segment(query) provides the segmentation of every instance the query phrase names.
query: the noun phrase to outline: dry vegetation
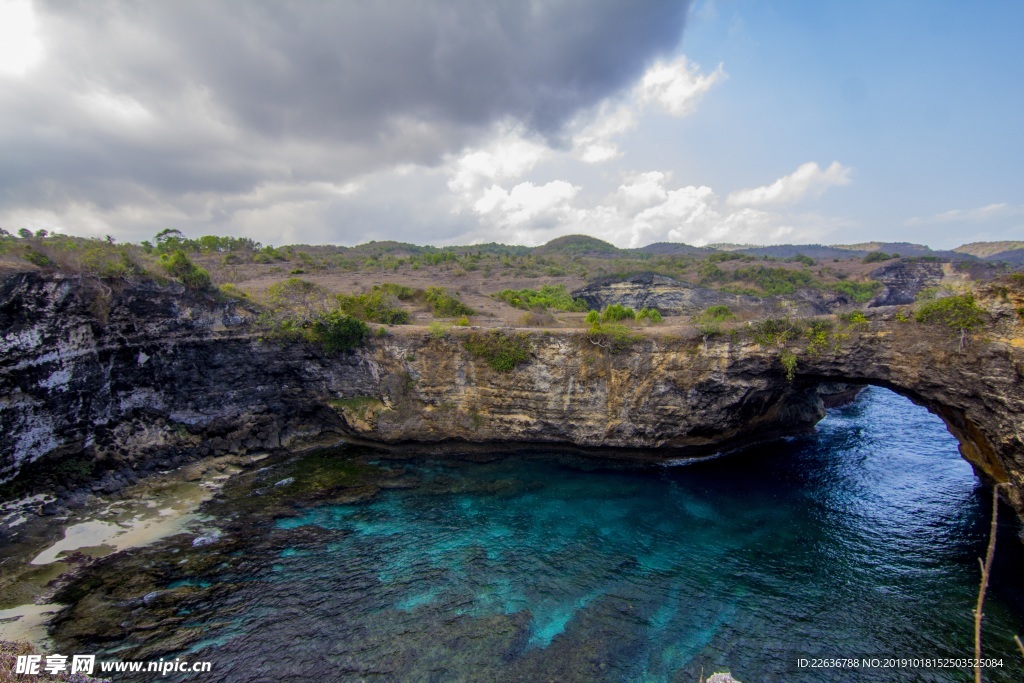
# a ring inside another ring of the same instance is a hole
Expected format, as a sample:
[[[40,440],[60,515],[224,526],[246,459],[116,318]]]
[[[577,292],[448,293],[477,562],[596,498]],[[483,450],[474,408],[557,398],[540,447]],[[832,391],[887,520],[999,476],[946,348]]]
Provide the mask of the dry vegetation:
[[[195,290],[218,291],[224,297],[245,298],[272,311],[310,307],[309,297],[315,298],[318,316],[334,309],[371,323],[426,326],[439,317],[464,325],[490,327],[585,328],[586,306],[574,305],[568,293],[598,279],[653,272],[722,292],[762,297],[812,291],[844,294],[857,303],[865,303],[880,287],[868,275],[879,266],[878,258],[851,251],[850,258],[811,258],[798,254],[783,258],[671,245],[651,251],[618,249],[609,244],[581,236],[560,238],[538,248],[492,244],[438,248],[391,242],[372,242],[355,247],[296,245],[273,247],[245,238],[210,236],[191,239],[174,230],[165,230],[141,244],[118,244],[112,239],[98,240],[23,231],[17,236],[0,232],[0,269],[9,271],[39,269],[111,279],[149,278],[180,283]],[[714,333],[744,324],[756,316],[733,310],[723,319],[696,316],[693,320],[670,317],[658,322],[646,317],[616,321],[627,326],[646,326],[654,334],[687,330]]]

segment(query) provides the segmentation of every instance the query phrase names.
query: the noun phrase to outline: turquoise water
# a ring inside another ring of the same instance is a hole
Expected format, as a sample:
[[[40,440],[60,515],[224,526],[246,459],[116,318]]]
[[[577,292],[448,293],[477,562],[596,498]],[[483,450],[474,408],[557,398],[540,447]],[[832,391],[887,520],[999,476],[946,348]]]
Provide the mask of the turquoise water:
[[[274,551],[249,565],[245,576],[194,576],[186,586],[230,581],[234,590],[209,599],[221,625],[189,655],[213,660],[215,669],[203,680],[524,680],[697,681],[701,673],[728,670],[741,681],[957,681],[968,679],[965,669],[799,669],[797,660],[830,657],[971,657],[972,610],[977,588],[977,557],[984,553],[990,492],[981,486],[938,419],[893,393],[872,387],[852,406],[832,411],[813,435],[709,462],[679,467],[621,467],[556,453],[517,454],[487,462],[444,461],[387,463],[418,477],[416,487],[384,491],[364,504],[299,507],[263,530]],[[1004,667],[986,672],[986,681],[1018,681],[1024,668],[1010,638],[1024,631],[1024,598],[1016,587],[1024,561],[1011,513],[1004,508],[997,570],[986,606],[985,655],[1003,658]]]

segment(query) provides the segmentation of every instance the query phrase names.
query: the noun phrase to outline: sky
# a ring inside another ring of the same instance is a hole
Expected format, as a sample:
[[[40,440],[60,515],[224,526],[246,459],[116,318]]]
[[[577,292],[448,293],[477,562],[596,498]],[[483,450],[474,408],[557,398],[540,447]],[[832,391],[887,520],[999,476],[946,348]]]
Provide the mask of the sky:
[[[187,234],[245,235],[267,244],[357,244],[379,239],[439,245],[493,242],[536,245],[565,234],[587,234],[626,248],[658,242],[767,244],[908,241],[946,249],[971,241],[1024,240],[1024,136],[1020,123],[1024,102],[1024,3],[923,1],[585,0],[407,0],[344,2],[308,0],[0,0],[0,226],[140,242],[169,227]]]

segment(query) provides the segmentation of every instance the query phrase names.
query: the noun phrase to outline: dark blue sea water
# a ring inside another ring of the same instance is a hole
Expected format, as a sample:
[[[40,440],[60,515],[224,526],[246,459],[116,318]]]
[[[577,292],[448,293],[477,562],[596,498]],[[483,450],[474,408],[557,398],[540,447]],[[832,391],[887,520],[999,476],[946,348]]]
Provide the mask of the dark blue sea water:
[[[522,680],[697,681],[700,675],[727,670],[743,681],[963,681],[970,677],[964,668],[800,668],[800,658],[964,658],[972,656],[972,615],[979,575],[977,557],[984,554],[991,500],[937,417],[896,394],[872,387],[849,407],[833,410],[813,435],[709,462],[678,467],[627,467],[555,453],[516,454],[482,463],[454,460],[399,463],[420,482],[416,487],[384,491],[365,503],[312,505],[278,519],[266,532],[276,539],[274,555],[217,605],[218,625],[209,623],[211,637],[192,647],[190,657],[213,659],[215,672],[203,680]],[[1011,511],[1003,509],[998,565],[986,606],[985,653],[1004,662],[985,674],[988,681],[1020,681],[1024,664],[1010,637],[1024,631],[1024,598],[1019,591],[1024,560]],[[196,582],[222,579],[196,575]]]

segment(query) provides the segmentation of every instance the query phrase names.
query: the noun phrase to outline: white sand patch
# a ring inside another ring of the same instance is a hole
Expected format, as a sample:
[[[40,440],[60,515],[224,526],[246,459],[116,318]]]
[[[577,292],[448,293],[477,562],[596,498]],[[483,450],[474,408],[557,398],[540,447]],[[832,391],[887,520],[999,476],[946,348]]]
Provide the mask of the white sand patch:
[[[13,641],[27,641],[39,646],[47,640],[46,626],[50,618],[64,606],[59,604],[27,604],[8,609],[0,610],[0,640]]]

